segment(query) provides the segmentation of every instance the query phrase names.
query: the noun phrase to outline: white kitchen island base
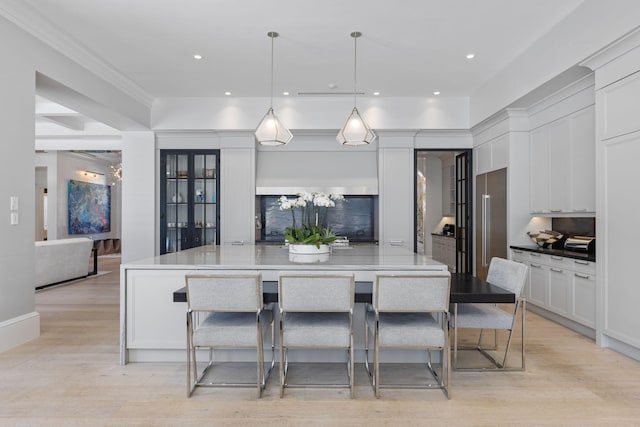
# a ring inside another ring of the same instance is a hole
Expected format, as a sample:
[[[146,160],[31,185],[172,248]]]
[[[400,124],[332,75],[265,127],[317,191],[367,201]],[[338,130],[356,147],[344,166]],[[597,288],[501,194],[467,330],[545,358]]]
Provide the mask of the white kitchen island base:
[[[426,256],[416,254],[402,247],[393,246],[359,245],[333,250],[328,261],[319,263],[295,263],[290,261],[288,249],[278,245],[222,245],[201,247],[155,257],[121,265],[120,292],[120,363],[137,362],[182,362],[186,360],[186,303],[173,302],[173,292],[185,286],[185,274],[212,272],[216,270],[233,271],[257,270],[261,272],[263,281],[277,281],[279,271],[324,271],[354,273],[356,282],[372,282],[376,271],[447,271],[447,266]],[[354,316],[354,333],[357,361],[364,361],[363,304],[356,304]],[[292,355],[292,360],[309,361],[343,361],[343,355],[339,352],[301,352]],[[218,352],[219,359],[225,357],[229,360],[254,361],[255,353],[238,351]]]

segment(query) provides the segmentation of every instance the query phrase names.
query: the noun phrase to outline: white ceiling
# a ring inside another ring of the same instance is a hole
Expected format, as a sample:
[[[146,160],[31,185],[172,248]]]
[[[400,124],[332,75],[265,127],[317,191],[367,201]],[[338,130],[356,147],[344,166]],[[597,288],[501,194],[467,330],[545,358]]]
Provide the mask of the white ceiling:
[[[269,95],[270,40],[265,33],[274,30],[282,35],[275,40],[275,96],[286,90],[296,97],[301,92],[351,92],[353,88],[353,39],[348,35],[355,30],[364,33],[358,41],[358,90],[368,95],[380,90],[382,96],[432,96],[437,89],[444,96],[469,96],[534,42],[581,4],[581,0],[272,0],[22,0],[22,5],[74,39],[111,67],[136,84],[151,97],[221,97],[226,90],[239,97]],[[465,59],[466,53],[475,53],[476,59]],[[197,61],[192,58],[196,52],[205,58]]]

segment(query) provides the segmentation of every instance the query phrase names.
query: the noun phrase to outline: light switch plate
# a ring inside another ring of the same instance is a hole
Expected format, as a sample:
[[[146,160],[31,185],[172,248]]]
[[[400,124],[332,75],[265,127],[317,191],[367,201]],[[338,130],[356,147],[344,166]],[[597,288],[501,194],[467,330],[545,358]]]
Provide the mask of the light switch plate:
[[[19,198],[16,196],[11,196],[10,199],[10,210],[15,211],[19,210]]]
[[[11,225],[18,225],[19,223],[19,214],[16,212],[11,212]]]

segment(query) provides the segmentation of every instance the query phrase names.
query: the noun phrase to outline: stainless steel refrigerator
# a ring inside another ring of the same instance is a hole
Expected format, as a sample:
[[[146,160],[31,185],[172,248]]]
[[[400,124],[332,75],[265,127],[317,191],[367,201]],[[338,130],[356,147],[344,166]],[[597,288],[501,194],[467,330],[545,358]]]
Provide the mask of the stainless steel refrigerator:
[[[486,279],[489,265],[492,257],[498,257],[507,258],[507,168],[502,169],[479,175],[476,178],[476,276],[482,279]]]

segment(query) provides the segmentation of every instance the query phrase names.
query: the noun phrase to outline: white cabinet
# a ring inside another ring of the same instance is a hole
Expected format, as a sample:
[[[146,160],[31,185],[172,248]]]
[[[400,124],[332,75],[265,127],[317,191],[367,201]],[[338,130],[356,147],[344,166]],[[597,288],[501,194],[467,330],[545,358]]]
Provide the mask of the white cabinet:
[[[532,131],[530,135],[530,207],[531,213],[544,213],[548,208],[548,190],[549,176],[548,172],[549,168],[548,160],[548,129],[543,127]]]
[[[555,214],[556,213],[568,212],[570,208],[570,201],[571,183],[569,179],[568,172],[571,167],[570,146],[570,120],[560,120],[550,125],[548,129],[548,159],[547,159],[549,171],[548,200],[548,211]]]
[[[513,260],[526,264],[529,268],[529,289],[524,295],[531,304],[590,328],[595,328],[595,262],[570,258],[566,257],[512,249],[511,256]]]
[[[380,240],[383,245],[396,246],[401,246],[409,248],[413,248],[413,197],[413,185],[406,185],[414,181],[413,149],[405,148],[384,148],[379,150],[380,185]]]
[[[221,187],[222,196],[224,201],[221,205],[222,223],[221,242],[227,244],[241,242],[255,242],[255,197],[246,197],[255,194],[255,149],[236,148],[224,150],[221,156],[221,170],[222,174]]]
[[[564,269],[556,267],[549,267],[549,307],[556,313],[567,317],[571,316],[573,310],[572,303],[572,273],[570,273]]]
[[[534,260],[530,260],[529,265],[530,295],[529,298],[532,303],[545,307],[549,307],[549,267]]]
[[[432,234],[432,258],[447,265],[450,272],[455,273],[456,271],[456,242],[455,238],[436,234]]]
[[[509,163],[509,151],[508,147],[509,143],[509,139],[508,135],[502,135],[475,148],[474,151],[476,159],[476,174],[480,174],[508,167]]]
[[[576,321],[592,328],[595,328],[596,296],[595,281],[595,263],[587,261],[574,260],[573,285],[573,309],[572,316]]]
[[[528,266],[529,265],[528,258],[528,253],[522,250],[512,249],[511,252],[511,260],[522,263]],[[530,300],[530,272],[527,276],[525,285],[524,287],[522,296],[527,300]]]
[[[530,136],[530,213],[535,214],[570,214],[595,213],[595,140],[594,107],[590,106],[577,112],[531,131]]]
[[[590,107],[572,116],[571,124],[571,181],[572,185],[571,198],[571,210],[576,213],[585,212],[595,212],[595,144],[594,107]]]

